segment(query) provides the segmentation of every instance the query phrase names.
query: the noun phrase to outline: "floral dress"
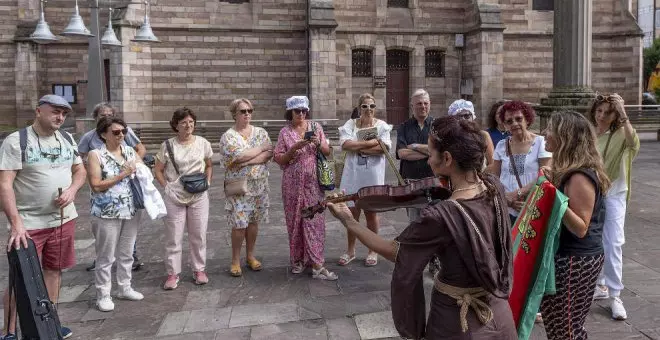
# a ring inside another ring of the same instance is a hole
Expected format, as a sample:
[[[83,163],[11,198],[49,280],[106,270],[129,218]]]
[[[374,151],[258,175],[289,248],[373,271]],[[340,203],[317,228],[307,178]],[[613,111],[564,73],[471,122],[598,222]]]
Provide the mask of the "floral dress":
[[[290,259],[292,266],[301,263],[306,266],[316,264],[323,265],[324,259],[325,221],[323,214],[318,214],[312,219],[303,218],[300,212],[303,208],[314,205],[323,199],[323,192],[318,183],[316,171],[316,159],[317,147],[312,143],[299,150],[296,156],[287,164],[283,166],[282,187],[282,197],[289,238],[290,254]],[[274,157],[281,157],[295,144],[303,138],[295,132],[290,124],[281,129],[274,151]],[[326,139],[321,126],[317,123],[310,123],[315,125],[315,129],[322,144]]]
[[[133,197],[129,182],[129,177],[126,177],[107,190],[102,192],[92,192],[91,197],[91,214],[102,219],[122,219],[126,220],[131,219],[136,215],[136,209],[133,201]],[[104,144],[100,149],[95,150],[95,154],[98,156],[101,169],[101,179],[104,180],[115,177],[121,173],[124,161],[117,160],[114,155],[108,151]],[[121,145],[121,151],[125,161],[135,161],[137,155],[132,147]]]
[[[269,174],[267,163],[236,168],[231,167],[235,160],[245,150],[265,144],[272,144],[267,132],[262,128],[253,126],[250,136],[246,138],[232,128],[225,132],[221,138],[220,143],[221,156],[226,170],[225,175],[226,180],[247,177],[248,194],[244,195],[239,195],[226,197],[225,209],[227,213],[228,224],[231,228],[242,229],[247,228],[249,223],[268,222],[269,192],[268,178]]]

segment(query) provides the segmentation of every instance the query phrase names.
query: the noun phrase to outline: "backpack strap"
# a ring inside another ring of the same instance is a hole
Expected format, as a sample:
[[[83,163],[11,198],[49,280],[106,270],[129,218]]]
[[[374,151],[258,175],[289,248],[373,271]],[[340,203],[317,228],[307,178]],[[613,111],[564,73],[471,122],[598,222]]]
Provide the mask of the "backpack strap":
[[[28,132],[26,127],[25,127],[19,130],[19,141],[21,153],[21,161],[23,164],[26,160],[26,155],[27,141],[28,137],[27,134]]]
[[[61,129],[58,130],[63,137],[71,146],[76,157],[80,155],[79,154],[78,149],[73,147],[74,143],[72,138],[70,134],[67,132]]]

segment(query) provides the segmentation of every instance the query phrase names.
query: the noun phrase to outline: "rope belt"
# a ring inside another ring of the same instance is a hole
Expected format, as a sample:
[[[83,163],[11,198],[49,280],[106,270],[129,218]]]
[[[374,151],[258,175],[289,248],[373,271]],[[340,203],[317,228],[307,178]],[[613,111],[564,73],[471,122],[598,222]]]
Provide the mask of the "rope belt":
[[[485,324],[489,322],[493,319],[493,312],[487,303],[480,299],[487,296],[489,293],[480,287],[470,288],[455,287],[440,281],[436,278],[434,282],[434,286],[436,290],[456,300],[457,304],[460,308],[460,321],[463,333],[468,330],[467,316],[468,310],[471,306],[481,323]]]

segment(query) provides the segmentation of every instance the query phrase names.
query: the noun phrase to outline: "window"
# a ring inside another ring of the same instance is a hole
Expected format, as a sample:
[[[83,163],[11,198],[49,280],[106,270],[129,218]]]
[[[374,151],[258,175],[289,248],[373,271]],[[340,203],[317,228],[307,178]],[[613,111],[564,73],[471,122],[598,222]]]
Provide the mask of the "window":
[[[67,100],[71,104],[77,104],[76,84],[53,84],[52,87],[52,93],[56,95],[60,96]]]
[[[426,77],[445,77],[444,66],[445,52],[440,50],[425,50],[425,71]]]
[[[365,49],[353,49],[352,52],[352,77],[372,77],[372,51]]]
[[[533,0],[532,7],[533,10],[547,10],[551,11],[554,10],[554,0]]]
[[[409,7],[408,2],[408,0],[388,0],[388,7],[407,8]]]

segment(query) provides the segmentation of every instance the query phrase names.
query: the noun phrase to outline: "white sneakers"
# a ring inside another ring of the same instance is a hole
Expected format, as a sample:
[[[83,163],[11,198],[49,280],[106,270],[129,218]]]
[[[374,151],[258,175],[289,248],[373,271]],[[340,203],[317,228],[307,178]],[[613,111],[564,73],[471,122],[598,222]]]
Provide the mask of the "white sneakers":
[[[136,291],[131,287],[127,287],[125,288],[120,288],[117,294],[117,298],[127,300],[134,301],[138,301],[144,298],[143,294]],[[96,305],[98,309],[103,312],[109,312],[114,310],[115,305],[110,295],[101,295],[97,300]]]
[[[127,300],[134,301],[138,301],[143,299],[144,298],[143,294],[140,293],[136,291],[131,287],[129,286],[130,287],[120,288],[117,295],[117,298]]]
[[[607,286],[597,285],[596,286],[594,294],[594,300],[599,300],[608,299],[609,297],[609,292]]]
[[[621,299],[618,297],[612,297],[611,299],[611,303],[612,319],[622,321],[627,319],[627,314],[624,306]]]
[[[99,310],[103,312],[106,312],[113,311],[115,306],[110,295],[104,295],[97,299],[96,305]]]
[[[594,300],[599,300],[610,299],[610,307],[612,314],[612,319],[622,321],[627,319],[627,313],[620,297],[610,297],[608,288],[606,286],[596,285],[594,296]]]

